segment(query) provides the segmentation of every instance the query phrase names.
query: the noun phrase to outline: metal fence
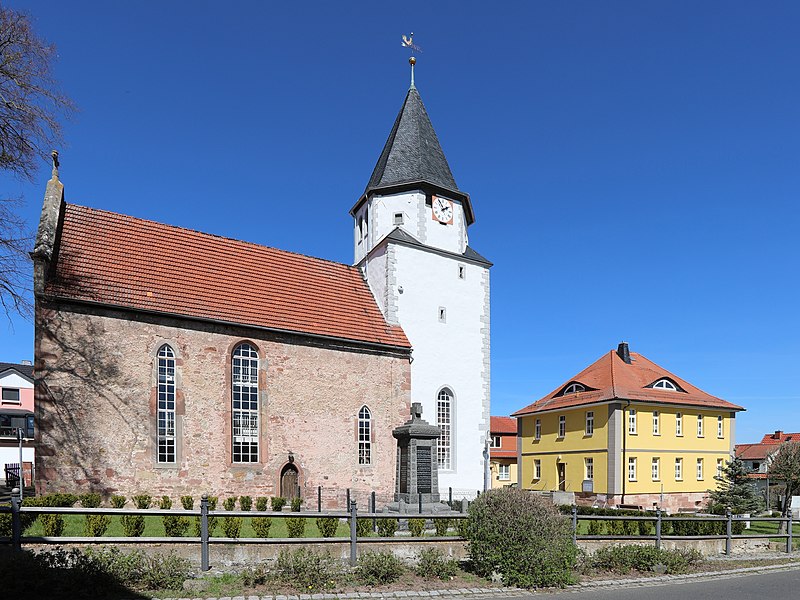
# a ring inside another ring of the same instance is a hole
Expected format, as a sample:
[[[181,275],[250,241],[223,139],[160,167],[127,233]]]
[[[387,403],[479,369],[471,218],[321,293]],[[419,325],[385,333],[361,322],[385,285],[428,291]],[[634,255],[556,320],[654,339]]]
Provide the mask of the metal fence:
[[[210,569],[209,550],[210,544],[236,544],[339,543],[349,540],[351,565],[356,565],[358,542],[426,543],[444,541],[463,540],[458,536],[402,537],[374,537],[366,538],[357,536],[359,519],[372,519],[372,530],[376,531],[378,519],[422,518],[429,519],[466,519],[467,502],[463,503],[461,512],[416,513],[412,512],[400,513],[375,512],[373,504],[372,512],[358,512],[356,501],[350,501],[350,511],[306,511],[290,512],[268,511],[210,511],[208,495],[202,496],[199,510],[50,507],[22,506],[19,488],[14,488],[10,506],[0,506],[0,513],[11,513],[12,534],[10,538],[0,538],[0,542],[11,543],[13,550],[21,550],[23,543],[64,543],[139,544],[156,543],[179,544],[200,544],[201,570],[206,571]],[[200,517],[200,537],[22,537],[22,514],[41,514],[171,516]],[[347,520],[349,527],[349,539],[340,537],[322,538],[213,538],[209,533],[209,517],[229,517],[314,518],[327,517]]]
[[[651,540],[655,542],[655,546],[660,549],[663,540],[694,540],[703,539],[710,540],[725,539],[725,554],[730,556],[732,551],[732,540],[739,539],[761,539],[786,538],[786,552],[791,554],[793,547],[793,520],[791,512],[787,518],[777,517],[747,517],[746,521],[755,522],[773,522],[787,524],[787,533],[783,534],[776,533],[733,535],[733,522],[744,520],[734,516],[729,509],[724,516],[705,516],[701,517],[687,516],[665,516],[661,510],[656,510],[654,516],[579,515],[575,505],[571,510],[571,518],[574,541],[583,540],[605,540],[618,541]],[[578,521],[620,521],[649,522],[654,523],[655,535],[578,535]],[[662,523],[667,522],[697,522],[725,522],[725,534],[717,535],[662,535]]]

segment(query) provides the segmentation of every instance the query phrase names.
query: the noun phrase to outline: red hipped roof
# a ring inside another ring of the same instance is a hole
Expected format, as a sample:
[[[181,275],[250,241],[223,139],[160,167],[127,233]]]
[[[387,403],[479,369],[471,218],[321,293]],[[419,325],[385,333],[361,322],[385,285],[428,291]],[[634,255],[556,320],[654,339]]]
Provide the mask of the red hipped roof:
[[[149,311],[374,344],[409,349],[410,344],[401,327],[387,324],[359,270],[355,267],[245,242],[76,205],[68,204],[66,208],[55,275],[46,284],[45,295],[92,302],[128,309]]]
[[[703,391],[637,353],[630,352],[631,364],[626,363],[617,352],[612,350],[575,376],[561,384],[551,393],[513,414],[519,416],[538,412],[562,409],[618,399],[667,404],[674,404],[723,409],[734,411],[744,410],[742,407],[713,396]],[[648,386],[663,378],[671,380],[686,392],[656,389]],[[581,383],[587,391],[560,395],[560,392],[571,382]]]
[[[512,434],[516,435],[517,431],[517,422],[515,418],[511,417],[491,416],[490,419],[490,432],[493,434]]]

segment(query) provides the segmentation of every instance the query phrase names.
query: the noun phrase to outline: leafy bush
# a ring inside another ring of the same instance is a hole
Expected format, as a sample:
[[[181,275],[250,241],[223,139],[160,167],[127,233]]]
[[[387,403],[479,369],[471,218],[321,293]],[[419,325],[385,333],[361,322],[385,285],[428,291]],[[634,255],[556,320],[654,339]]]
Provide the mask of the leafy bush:
[[[427,579],[434,579],[447,580],[452,578],[457,574],[458,568],[458,561],[452,558],[445,557],[444,553],[440,549],[434,548],[429,548],[421,551],[418,557],[418,561],[415,570],[416,574]]]
[[[252,507],[252,498],[249,496],[242,496],[239,498],[240,508],[243,511],[250,511]]]
[[[316,519],[316,524],[323,538],[327,538],[334,537],[338,527],[338,519],[333,517],[320,517]]]
[[[243,520],[241,517],[229,517],[227,516],[223,518],[222,527],[226,538],[239,538]]]
[[[301,506],[303,502],[303,499],[299,497],[296,497],[291,499],[291,510],[295,512],[301,511],[300,510]]]
[[[5,536],[10,537],[12,534],[12,518],[11,513],[0,513],[0,536]],[[39,516],[37,513],[20,513],[22,532],[24,533],[26,529],[33,525]],[[24,498],[22,502],[22,506],[40,506],[40,498]],[[10,504],[5,503],[0,505],[10,507]]]
[[[335,588],[344,577],[344,573],[341,563],[328,552],[322,553],[316,553],[303,547],[295,550],[282,550],[277,558],[274,570],[276,581],[302,590],[329,589]]]
[[[140,494],[132,497],[132,501],[138,509],[144,510],[150,508],[152,501],[151,496],[147,494]]]
[[[367,537],[370,533],[372,529],[372,524],[371,519],[365,518],[357,518],[356,523],[357,537]]]
[[[79,499],[75,494],[56,493],[52,493],[32,500],[35,505],[46,507],[72,507]],[[62,535],[65,527],[65,522],[63,516],[59,514],[40,514],[39,519],[42,525],[43,531],[45,537],[57,537]]]
[[[366,585],[379,585],[388,584],[398,580],[402,575],[405,570],[402,561],[390,552],[381,552],[365,551],[359,556],[358,561],[357,576],[360,582]]]
[[[194,506],[194,498],[190,495],[181,496],[181,504],[185,510],[192,510]]]
[[[84,535],[88,537],[102,537],[107,530],[111,522],[111,518],[109,515],[99,514],[85,515]]]
[[[180,537],[184,536],[190,525],[190,520],[186,517],[175,515],[166,515],[162,517],[165,530],[166,537]],[[159,506],[162,509],[167,510],[172,508],[172,500],[167,496],[162,496]]]
[[[61,514],[41,514],[39,520],[42,526],[44,537],[58,537],[62,535],[65,527],[65,522]]]
[[[127,501],[126,496],[116,495],[112,495],[110,499],[112,507],[115,508],[120,509],[124,507]]]
[[[126,537],[139,537],[143,534],[145,525],[144,517],[139,515],[122,515],[120,518]]]
[[[270,503],[271,501],[271,506],[273,511],[281,512],[286,503],[286,499],[282,497],[272,497]]]
[[[424,532],[425,526],[425,518],[409,518],[408,521],[408,528],[413,538],[414,537],[422,537]]]
[[[398,528],[398,518],[381,518],[377,520],[377,525],[378,535],[381,537],[393,537]]]
[[[223,506],[226,511],[231,511],[235,510],[235,506],[237,499],[236,495],[235,497],[230,497],[225,499],[223,503]]]
[[[102,496],[98,493],[86,493],[79,496],[81,504],[84,508],[95,508],[99,507],[102,501]]]
[[[451,519],[447,518],[437,518],[433,520],[437,536],[446,536],[451,524]]]
[[[271,528],[272,520],[270,517],[254,517],[252,520],[252,526],[257,536],[263,538],[268,538],[270,529]]]
[[[259,497],[256,501],[256,511],[263,512],[268,510],[268,503],[269,499],[266,497]]]
[[[305,519],[300,517],[287,517],[286,522],[287,532],[290,538],[299,538],[304,536],[305,524]]]
[[[468,520],[463,518],[458,518],[460,519],[455,519],[456,529],[459,536],[465,538],[467,537],[468,524]]]
[[[502,574],[507,584],[522,587],[562,587],[572,582],[572,571],[577,555],[577,549],[572,540],[572,528],[569,519],[561,515],[548,500],[520,489],[508,487],[486,491],[470,504],[467,527],[468,551],[477,574],[486,577],[496,570]]]
[[[172,590],[181,589],[183,582],[189,575],[190,562],[178,556],[174,553],[147,555],[138,550],[130,553],[122,553],[116,548],[101,547],[87,552],[87,556],[98,566],[100,571],[109,575],[124,585],[151,590]]]
[[[603,521],[595,520],[590,520],[588,527],[588,535],[603,535],[605,532],[605,526]]]
[[[632,571],[647,572],[652,571],[655,565],[664,565],[667,574],[677,574],[687,572],[690,566],[702,561],[702,555],[695,550],[669,550],[657,549],[652,546],[644,546],[628,545],[626,546],[613,546],[599,549],[588,561],[589,566],[597,570],[611,571],[617,573],[628,573]]]

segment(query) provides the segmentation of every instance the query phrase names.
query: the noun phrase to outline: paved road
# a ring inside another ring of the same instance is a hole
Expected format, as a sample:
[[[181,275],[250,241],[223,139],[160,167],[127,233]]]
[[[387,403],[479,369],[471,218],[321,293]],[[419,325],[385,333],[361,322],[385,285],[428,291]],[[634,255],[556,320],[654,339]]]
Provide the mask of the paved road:
[[[662,582],[656,585],[617,586],[605,589],[586,589],[573,592],[568,591],[562,592],[571,598],[578,597],[592,598],[592,600],[720,600],[748,600],[760,598],[785,599],[800,598],[800,567],[789,570],[758,574],[745,574],[698,581],[694,580]]]

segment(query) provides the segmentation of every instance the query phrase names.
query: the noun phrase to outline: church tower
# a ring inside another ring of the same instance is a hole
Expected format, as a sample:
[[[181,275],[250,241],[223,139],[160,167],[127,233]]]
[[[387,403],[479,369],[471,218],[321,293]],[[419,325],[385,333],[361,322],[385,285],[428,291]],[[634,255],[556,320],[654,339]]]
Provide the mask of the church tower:
[[[439,490],[444,498],[451,486],[455,499],[483,488],[485,464],[483,453],[488,434],[490,409],[490,262],[468,246],[468,227],[476,221],[469,195],[458,188],[414,81],[412,57],[412,83],[365,190],[350,212],[354,220],[355,264],[360,267],[388,323],[401,325],[413,347],[411,400],[422,404],[424,418],[442,429],[437,449]]]

